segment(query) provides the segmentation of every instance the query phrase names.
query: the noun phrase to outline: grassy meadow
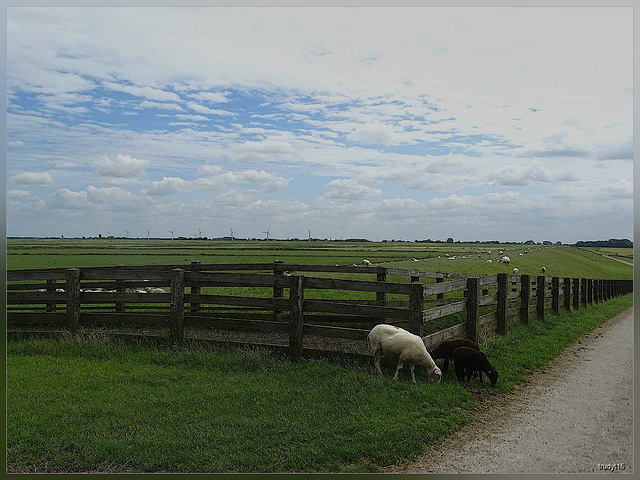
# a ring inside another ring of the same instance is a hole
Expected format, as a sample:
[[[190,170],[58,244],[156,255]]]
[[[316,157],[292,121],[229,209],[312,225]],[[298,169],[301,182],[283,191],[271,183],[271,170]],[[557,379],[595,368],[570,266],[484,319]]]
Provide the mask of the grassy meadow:
[[[568,246],[556,246],[501,244],[435,244],[404,242],[242,241],[88,239],[9,239],[7,246],[7,269],[44,268],[61,268],[122,265],[186,264],[196,260],[206,263],[268,263],[279,259],[291,264],[361,265],[364,258],[375,264],[425,271],[486,274],[511,273],[516,266],[521,274],[539,275],[541,266],[547,267],[547,276],[632,279],[632,267],[605,257],[594,251]],[[500,250],[510,257],[512,264],[506,265],[495,261]],[[631,249],[621,249],[620,255],[632,255]],[[409,281],[399,278],[390,278],[391,281]],[[457,257],[453,260],[445,258],[445,254]],[[491,251],[490,256],[482,251]]]
[[[371,366],[363,362],[318,360],[293,362],[275,354],[189,346],[160,348],[149,345],[128,345],[98,336],[76,340],[70,338],[9,341],[8,347],[8,396],[7,450],[8,472],[375,472],[387,466],[408,462],[417,457],[425,447],[441,441],[472,419],[475,410],[486,407],[486,393],[476,397],[473,392],[485,388],[491,396],[511,391],[531,372],[545,365],[565,347],[632,304],[631,294],[573,312],[546,316],[544,321],[533,320],[527,325],[514,325],[506,336],[494,337],[481,346],[501,374],[496,386],[473,379],[470,384],[458,384],[452,367],[439,385],[427,382],[422,369],[417,369],[418,385],[412,385],[407,367],[397,382],[392,380],[392,370],[386,369],[382,377],[375,375]]]
[[[421,369],[415,372],[419,384],[412,385],[407,367],[398,382],[392,381],[392,369],[377,377],[369,363],[352,360],[306,360],[295,363],[280,355],[256,350],[231,350],[188,343],[172,347],[125,343],[96,334],[79,338],[11,340],[7,345],[7,456],[9,472],[373,472],[414,459],[427,446],[438,442],[472,419],[475,411],[485,407],[486,391],[492,396],[512,391],[531,372],[543,366],[575,340],[633,304],[631,294],[601,304],[532,321],[527,326],[514,322],[507,335],[484,337],[481,346],[501,375],[496,386],[476,381],[459,385],[451,368],[440,385],[427,382]],[[104,239],[98,240],[8,240],[7,260],[8,269],[121,265],[186,264],[196,259],[204,263],[246,263],[282,261],[292,264],[360,265],[365,258],[376,264],[417,270],[484,274],[509,273],[517,266],[522,274],[537,275],[544,264],[548,276],[632,279],[632,267],[590,251],[571,247],[511,245],[316,242],[232,242]],[[511,257],[511,266],[494,262],[500,248]],[[271,289],[245,290],[244,294],[271,295]],[[390,276],[389,280],[408,282],[410,278]],[[367,275],[355,275],[351,278],[372,279]],[[457,259],[445,259],[447,253]]]

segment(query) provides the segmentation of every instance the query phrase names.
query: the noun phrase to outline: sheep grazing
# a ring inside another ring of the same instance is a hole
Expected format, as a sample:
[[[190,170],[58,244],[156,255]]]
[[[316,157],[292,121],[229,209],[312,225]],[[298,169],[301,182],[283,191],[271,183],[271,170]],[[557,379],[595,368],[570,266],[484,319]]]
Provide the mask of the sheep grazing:
[[[413,383],[416,383],[414,371],[416,365],[424,367],[427,372],[427,376],[429,380],[439,383],[441,379],[441,372],[429,354],[421,337],[411,333],[401,328],[387,324],[378,324],[371,331],[368,336],[368,342],[374,356],[374,364],[377,373],[381,375],[380,361],[383,356],[398,356],[399,358],[394,378],[394,380],[398,380],[398,375],[405,362],[409,363]]]
[[[144,290],[148,293],[165,293],[167,292],[163,289],[158,287],[144,287]]]
[[[510,262],[510,257],[506,256],[504,256],[501,258],[501,262],[507,264],[511,263]]]
[[[492,260],[491,261],[490,259],[485,262],[487,263],[493,263]]]
[[[479,350],[479,348],[477,344],[471,340],[460,338],[451,339],[443,341],[437,348],[430,352],[430,354],[434,361],[438,359],[444,359],[444,362],[442,371],[447,372],[450,360],[453,359],[453,352],[458,348],[463,346]]]
[[[453,357],[456,376],[459,381],[462,381],[466,378],[467,383],[470,380],[474,372],[478,372],[480,381],[482,381],[482,372],[486,373],[491,383],[496,384],[498,377],[498,373],[489,362],[485,354],[479,351],[469,347],[461,346],[453,351]]]
[[[546,269],[547,271],[546,267],[542,266],[544,267],[541,267],[541,271],[542,273],[546,273]]]
[[[371,264],[371,263],[368,259],[364,259],[362,262],[362,264],[366,266],[370,266]]]
[[[514,275],[517,275],[519,272],[518,268],[514,268],[513,271]]]

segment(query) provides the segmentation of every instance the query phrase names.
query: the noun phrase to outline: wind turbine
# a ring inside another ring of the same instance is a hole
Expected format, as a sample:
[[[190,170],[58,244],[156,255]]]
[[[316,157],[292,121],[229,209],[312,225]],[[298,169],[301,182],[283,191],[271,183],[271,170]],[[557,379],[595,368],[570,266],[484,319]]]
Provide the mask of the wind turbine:
[[[202,238],[202,233],[200,227],[199,228],[198,237],[201,238]]]
[[[270,227],[266,230],[268,231],[262,232],[266,234],[266,238],[267,242],[269,239],[269,235]]]
[[[309,237],[309,241],[311,241],[311,230],[308,231]]]
[[[149,240],[149,236],[150,234],[149,230],[146,230],[148,235],[147,239]]]
[[[232,229],[230,227],[231,240],[233,241],[234,239],[234,234]]]
[[[171,235],[171,239],[173,240],[174,231],[170,231]]]
[[[129,238],[129,231],[127,230],[125,230],[127,235],[127,238]]]

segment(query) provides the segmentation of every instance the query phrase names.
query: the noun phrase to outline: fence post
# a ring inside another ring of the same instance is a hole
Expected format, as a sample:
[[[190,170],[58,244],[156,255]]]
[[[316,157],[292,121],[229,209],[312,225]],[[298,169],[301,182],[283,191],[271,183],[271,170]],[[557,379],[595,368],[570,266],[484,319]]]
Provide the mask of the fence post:
[[[273,270],[274,279],[276,280],[284,276],[284,270],[283,266],[284,262],[283,260],[276,260],[272,263],[274,263]],[[283,298],[284,292],[284,288],[276,285],[274,285],[273,290],[273,298]],[[277,321],[278,319],[278,315],[281,311],[274,307],[273,314],[273,319]]]
[[[582,277],[581,282],[581,302],[583,307],[586,307],[587,303],[587,279]]]
[[[56,290],[55,284],[55,280],[47,280],[46,283],[47,284],[46,289],[47,292],[55,292]],[[56,310],[56,303],[54,302],[46,302],[46,312],[55,312]]]
[[[66,288],[65,288],[67,295],[67,326],[72,334],[76,334],[78,332],[80,319],[80,294],[80,269],[74,268],[66,269]]]
[[[125,303],[121,301],[116,301],[115,304],[115,312],[120,313],[124,312],[125,310]],[[121,280],[116,280],[115,283],[115,289],[117,293],[121,293],[125,292],[125,289],[123,285],[123,281]]]
[[[599,282],[598,278],[593,280],[594,284],[593,291],[594,291],[593,295],[594,299],[594,303],[597,304],[599,303]]]
[[[467,278],[467,288],[466,309],[467,313],[466,324],[466,333],[467,339],[477,343],[478,331],[479,303],[479,295],[478,297],[479,289],[478,287],[479,283],[479,279],[474,277]]]
[[[506,334],[508,329],[507,320],[507,291],[508,293],[507,284],[507,274],[503,273],[499,273],[497,276],[498,289],[497,287],[497,325],[496,329],[498,334],[502,335]]]
[[[169,328],[170,339],[173,341],[180,341],[183,339],[184,331],[184,282],[185,270],[177,268],[170,271],[170,305]]]
[[[564,281],[564,307],[567,311],[571,312],[571,279],[565,276]]]
[[[521,275],[521,289],[520,296],[521,300],[520,319],[523,324],[529,324],[529,308],[530,286],[530,275]]]
[[[440,293],[436,295],[436,299],[439,300],[444,299],[444,293]],[[444,282],[444,277],[436,277],[436,283],[440,283]],[[443,303],[438,303],[438,305],[441,305],[445,303]]]
[[[190,310],[192,315],[197,315],[199,311],[199,303],[197,302],[191,302],[190,306]],[[190,289],[190,293],[195,295],[199,295],[201,292],[201,287],[199,286],[191,286]],[[201,264],[201,261],[195,260],[191,262],[192,265],[196,265]],[[196,269],[192,269],[193,272]]]
[[[290,276],[290,306],[289,353],[292,358],[298,358],[302,357],[303,343],[304,314],[303,310],[304,288],[304,276]]]
[[[574,310],[578,310],[579,306],[579,288],[580,280],[577,278],[573,278],[573,306]]]
[[[544,309],[546,286],[545,280],[545,276],[537,276],[537,283],[536,298],[537,302],[536,311],[536,316],[541,319],[544,319],[545,314]]]
[[[559,277],[552,277],[552,309],[553,313],[558,314],[559,312]]]
[[[594,280],[590,278],[589,280],[588,278],[588,300],[589,304],[593,304],[594,302]]]
[[[424,285],[421,283],[412,283],[410,288],[409,303],[409,331],[421,337],[423,333],[423,321],[424,299]]]
[[[376,296],[377,304],[382,306],[386,306],[386,292],[376,292]],[[385,272],[383,273],[378,273],[377,276],[376,280],[379,282],[386,282],[387,278],[386,267],[385,268]]]

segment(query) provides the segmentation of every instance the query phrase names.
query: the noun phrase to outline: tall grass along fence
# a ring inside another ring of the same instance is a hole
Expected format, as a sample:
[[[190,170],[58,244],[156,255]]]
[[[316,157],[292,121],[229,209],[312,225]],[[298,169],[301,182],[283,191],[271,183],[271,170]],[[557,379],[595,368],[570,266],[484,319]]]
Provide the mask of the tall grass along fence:
[[[323,348],[305,348],[305,338],[365,340],[372,326],[378,323],[393,323],[423,337],[428,349],[448,338],[463,336],[473,340],[487,332],[506,333],[512,320],[527,323],[533,317],[543,318],[546,312],[570,311],[632,292],[632,280],[573,278],[502,274],[485,276],[407,270],[376,266],[292,265],[277,261],[265,264],[202,264],[197,261],[187,265],[168,265],[16,270],[8,271],[7,318],[9,335],[19,335],[29,331],[69,331],[73,334],[95,327],[122,327],[145,326],[162,328],[170,340],[181,341],[190,327],[228,331],[279,334],[288,338],[288,345],[265,345],[286,351],[293,357],[327,353]],[[371,279],[353,279],[354,275]]]

